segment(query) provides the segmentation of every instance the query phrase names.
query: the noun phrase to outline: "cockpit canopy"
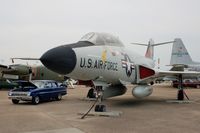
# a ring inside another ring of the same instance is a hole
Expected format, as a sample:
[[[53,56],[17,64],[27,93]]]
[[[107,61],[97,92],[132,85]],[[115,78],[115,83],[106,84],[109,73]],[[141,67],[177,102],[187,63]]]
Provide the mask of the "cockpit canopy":
[[[92,32],[88,33],[82,37],[80,41],[87,41],[93,43],[95,45],[99,45],[97,46],[101,45],[114,46],[122,47],[124,46],[122,42],[116,37],[110,34],[106,33],[101,33]]]

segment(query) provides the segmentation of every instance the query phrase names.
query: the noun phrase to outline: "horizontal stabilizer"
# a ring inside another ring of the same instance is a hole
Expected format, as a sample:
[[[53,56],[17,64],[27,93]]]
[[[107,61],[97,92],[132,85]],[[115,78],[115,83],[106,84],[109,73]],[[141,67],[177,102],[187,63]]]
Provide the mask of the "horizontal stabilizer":
[[[147,58],[153,59],[154,57],[154,47],[157,46],[167,44],[172,43],[175,41],[170,41],[166,42],[158,43],[155,44],[153,40],[151,38],[148,43],[149,44],[135,43],[130,43],[136,45],[147,46],[147,48],[145,56]]]
[[[165,42],[161,43],[151,44],[151,46],[157,46],[171,43],[174,43],[174,41],[168,41],[170,42]],[[149,44],[136,43],[131,43],[131,44],[144,46],[148,46]]]

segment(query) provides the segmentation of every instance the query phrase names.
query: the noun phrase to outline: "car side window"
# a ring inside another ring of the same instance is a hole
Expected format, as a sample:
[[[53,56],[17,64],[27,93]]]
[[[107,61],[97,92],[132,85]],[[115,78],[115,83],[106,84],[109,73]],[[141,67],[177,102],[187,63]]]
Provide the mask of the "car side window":
[[[54,81],[52,84],[52,87],[57,87],[57,85]]]
[[[45,87],[47,88],[51,88],[51,83],[45,83]]]

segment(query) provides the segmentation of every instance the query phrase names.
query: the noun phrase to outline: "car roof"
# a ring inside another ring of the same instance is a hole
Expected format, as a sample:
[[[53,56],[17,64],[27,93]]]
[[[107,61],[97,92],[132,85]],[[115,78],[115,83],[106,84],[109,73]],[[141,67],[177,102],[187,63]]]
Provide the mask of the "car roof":
[[[38,82],[36,81],[41,82],[58,82],[54,80],[32,80],[33,83],[35,81]]]

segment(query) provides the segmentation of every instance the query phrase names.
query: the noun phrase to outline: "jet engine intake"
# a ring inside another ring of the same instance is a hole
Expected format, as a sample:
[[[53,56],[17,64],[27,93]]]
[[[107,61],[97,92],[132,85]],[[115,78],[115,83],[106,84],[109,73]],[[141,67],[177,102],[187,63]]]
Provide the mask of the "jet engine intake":
[[[152,94],[153,90],[152,86],[148,85],[140,85],[135,87],[134,87],[132,91],[132,95],[137,98],[143,98],[148,96]]]

